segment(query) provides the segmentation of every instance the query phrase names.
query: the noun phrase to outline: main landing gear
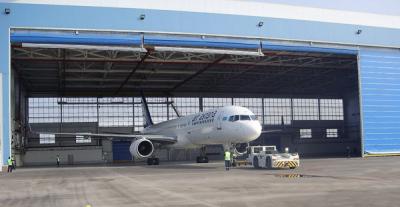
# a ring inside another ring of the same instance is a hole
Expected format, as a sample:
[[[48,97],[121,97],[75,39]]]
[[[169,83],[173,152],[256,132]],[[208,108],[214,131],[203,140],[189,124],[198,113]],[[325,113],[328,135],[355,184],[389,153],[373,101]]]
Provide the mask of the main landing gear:
[[[153,157],[149,158],[147,158],[147,165],[159,165],[159,158]]]
[[[200,156],[197,157],[196,160],[197,163],[208,163],[209,161],[208,157],[206,155],[206,146],[202,146],[204,147],[201,147],[200,152]]]

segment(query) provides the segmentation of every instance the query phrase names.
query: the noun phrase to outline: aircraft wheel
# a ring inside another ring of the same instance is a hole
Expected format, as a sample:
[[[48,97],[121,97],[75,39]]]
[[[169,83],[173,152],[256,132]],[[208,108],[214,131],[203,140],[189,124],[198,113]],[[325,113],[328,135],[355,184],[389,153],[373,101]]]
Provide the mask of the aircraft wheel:
[[[159,158],[153,158],[153,165],[159,165]]]
[[[199,156],[196,158],[196,162],[199,163],[208,163],[209,161],[208,157],[204,156],[203,158],[203,156]]]
[[[154,161],[153,160],[155,159],[151,158],[147,158],[147,165],[153,165]]]
[[[255,168],[259,168],[259,164],[258,159],[259,158],[255,157],[253,159],[253,167]]]

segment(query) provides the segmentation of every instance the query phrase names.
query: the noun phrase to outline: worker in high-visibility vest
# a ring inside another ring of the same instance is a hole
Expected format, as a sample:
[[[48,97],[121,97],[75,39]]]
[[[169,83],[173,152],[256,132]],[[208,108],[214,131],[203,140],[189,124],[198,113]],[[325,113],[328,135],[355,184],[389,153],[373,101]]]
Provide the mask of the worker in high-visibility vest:
[[[231,154],[229,150],[226,150],[224,153],[225,166],[226,170],[229,170],[231,159]]]
[[[16,162],[13,155],[12,157],[11,155],[12,166],[12,170],[15,170],[16,168]]]
[[[58,154],[56,157],[56,162],[58,168],[60,165],[60,157]]]
[[[11,173],[12,172],[13,164],[12,160],[9,156],[7,161],[8,165],[8,171],[7,172]]]

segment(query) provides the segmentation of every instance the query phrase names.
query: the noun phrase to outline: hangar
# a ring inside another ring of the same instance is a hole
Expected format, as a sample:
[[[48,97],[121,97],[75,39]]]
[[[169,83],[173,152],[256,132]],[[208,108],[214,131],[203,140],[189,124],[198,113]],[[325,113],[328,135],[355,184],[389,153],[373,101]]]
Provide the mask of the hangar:
[[[252,144],[273,144],[281,148],[287,147],[306,156],[361,156],[380,153],[396,153],[400,151],[400,130],[397,126],[400,121],[399,96],[400,43],[393,37],[400,36],[400,24],[385,25],[387,19],[370,23],[354,20],[348,22],[314,19],[276,17],[274,13],[264,16],[263,12],[279,8],[287,12],[293,9],[306,10],[333,15],[341,9],[314,8],[295,5],[279,5],[272,3],[222,1],[218,3],[207,1],[202,2],[209,6],[226,5],[238,13],[231,14],[223,9],[212,12],[207,8],[199,7],[200,12],[188,5],[179,5],[179,1],[172,3],[171,8],[163,9],[161,0],[154,5],[136,2],[120,1],[120,5],[101,5],[88,1],[72,4],[67,1],[55,4],[49,3],[36,4],[26,3],[0,3],[2,11],[0,26],[1,30],[2,132],[2,148],[3,164],[12,153],[20,165],[36,165],[53,163],[56,155],[61,155],[66,163],[95,163],[130,160],[128,150],[129,142],[121,140],[88,140],[81,137],[59,137],[34,132],[100,132],[131,133],[141,130],[143,123],[139,92],[143,91],[148,98],[152,115],[156,122],[176,118],[175,108],[183,115],[226,105],[239,105],[247,107],[255,113],[265,129],[280,129],[281,132],[264,134]],[[162,156],[167,160],[193,159],[197,151],[164,151]],[[341,11],[349,17],[371,17],[377,14]],[[210,147],[209,154],[219,155],[219,147]],[[400,18],[396,16],[385,17],[394,22]],[[239,7],[247,8],[247,13],[243,14]]]

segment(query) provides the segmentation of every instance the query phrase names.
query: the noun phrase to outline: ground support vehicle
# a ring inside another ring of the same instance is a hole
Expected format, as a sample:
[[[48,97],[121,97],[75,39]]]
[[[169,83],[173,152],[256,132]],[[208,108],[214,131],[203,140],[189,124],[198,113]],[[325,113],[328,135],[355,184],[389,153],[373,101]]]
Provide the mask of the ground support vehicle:
[[[300,166],[299,153],[279,152],[276,150],[276,146],[249,146],[247,152],[247,156],[246,163],[253,165],[254,168],[287,168],[294,169]]]

